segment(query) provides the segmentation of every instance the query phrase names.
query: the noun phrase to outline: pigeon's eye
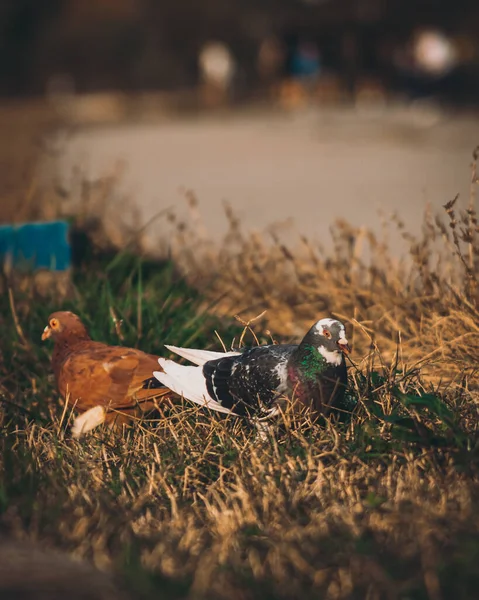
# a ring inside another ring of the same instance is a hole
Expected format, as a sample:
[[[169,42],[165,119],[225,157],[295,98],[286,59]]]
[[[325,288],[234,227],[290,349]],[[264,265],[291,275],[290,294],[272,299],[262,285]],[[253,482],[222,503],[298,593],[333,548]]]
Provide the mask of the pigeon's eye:
[[[323,336],[327,338],[327,339],[331,339],[331,334],[329,330],[324,329],[323,332]]]
[[[50,327],[53,329],[58,329],[59,325],[59,321],[56,319],[51,319],[50,322]]]

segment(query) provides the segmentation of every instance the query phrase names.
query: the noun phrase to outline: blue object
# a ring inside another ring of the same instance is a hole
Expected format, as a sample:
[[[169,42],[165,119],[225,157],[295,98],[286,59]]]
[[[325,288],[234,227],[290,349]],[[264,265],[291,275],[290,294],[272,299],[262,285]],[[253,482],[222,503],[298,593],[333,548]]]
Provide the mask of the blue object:
[[[71,249],[69,241],[69,223],[65,220],[43,223],[29,223],[18,225],[0,225],[0,261],[5,261],[8,257],[14,267],[33,270],[42,268],[54,271],[66,271],[71,265]]]

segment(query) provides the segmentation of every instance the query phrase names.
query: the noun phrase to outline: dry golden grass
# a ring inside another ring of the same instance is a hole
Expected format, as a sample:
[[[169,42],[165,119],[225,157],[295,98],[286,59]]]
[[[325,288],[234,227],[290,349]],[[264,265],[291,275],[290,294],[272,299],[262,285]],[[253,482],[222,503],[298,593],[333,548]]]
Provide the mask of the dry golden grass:
[[[465,472],[450,450],[391,447],[374,448],[357,440],[367,434],[367,420],[359,419],[350,427],[337,431],[331,424],[319,429],[304,421],[286,424],[284,431],[262,446],[252,443],[253,433],[244,423],[214,418],[196,409],[176,407],[154,424],[143,423],[121,437],[100,433],[80,443],[63,436],[58,420],[47,426],[19,420],[4,442],[4,457],[15,455],[15,470],[5,468],[10,481],[2,520],[13,536],[39,540],[45,545],[63,548],[103,569],[116,569],[136,593],[160,594],[163,587],[170,591],[159,597],[224,598],[413,598],[469,597],[476,584],[474,562],[478,552],[477,481],[473,464]]]
[[[216,310],[226,315],[240,313],[245,320],[266,310],[262,323],[277,334],[299,336],[320,314],[333,314],[347,323],[357,356],[366,356],[371,347],[378,347],[383,361],[389,365],[398,360],[409,368],[417,366],[430,381],[474,382],[479,354],[479,298],[478,279],[479,257],[479,232],[476,199],[478,183],[476,168],[479,148],[474,152],[471,176],[471,193],[467,208],[457,208],[457,197],[444,206],[443,215],[433,216],[431,212],[425,214],[421,235],[416,237],[410,234],[397,216],[389,227],[396,227],[409,247],[409,254],[401,260],[393,256],[386,243],[380,241],[373,232],[350,226],[346,221],[339,221],[333,226],[334,250],[326,252],[304,237],[293,251],[275,235],[245,234],[231,209],[226,207],[231,229],[222,246],[207,243],[201,236],[195,241],[195,229],[178,227],[174,256],[189,281],[211,299],[221,297]],[[192,195],[189,202],[195,212],[196,200]],[[185,247],[194,249],[185,253]]]

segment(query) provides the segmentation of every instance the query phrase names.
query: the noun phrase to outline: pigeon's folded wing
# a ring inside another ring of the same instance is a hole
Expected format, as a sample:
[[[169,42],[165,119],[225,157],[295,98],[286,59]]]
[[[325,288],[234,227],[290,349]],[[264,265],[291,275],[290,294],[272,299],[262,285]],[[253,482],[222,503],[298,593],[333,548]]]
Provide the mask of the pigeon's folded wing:
[[[111,347],[92,342],[86,343],[82,349],[68,358],[63,365],[60,377],[60,392],[64,395],[68,393],[72,402],[77,402],[78,409],[85,410],[98,405],[118,409],[125,409],[133,407],[149,399],[162,397],[171,393],[168,389],[161,387],[153,376],[153,371],[158,369],[157,359],[153,356],[135,350],[118,347]]]

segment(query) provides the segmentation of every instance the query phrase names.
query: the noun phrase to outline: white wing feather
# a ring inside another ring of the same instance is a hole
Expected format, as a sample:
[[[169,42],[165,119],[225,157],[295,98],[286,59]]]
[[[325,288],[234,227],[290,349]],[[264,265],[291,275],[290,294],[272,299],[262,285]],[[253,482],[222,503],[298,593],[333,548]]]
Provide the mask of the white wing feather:
[[[178,347],[170,345],[165,345],[166,348],[172,352],[184,358],[197,365],[202,365],[208,361],[230,356],[236,356],[241,353],[233,351],[227,352],[220,352],[196,349],[191,349]]]
[[[223,406],[212,398],[209,395],[201,366],[188,366],[180,365],[168,359],[159,358],[158,361],[163,370],[153,372],[153,376],[163,384],[177,394],[201,406],[209,408],[215,411],[227,414],[234,414],[231,410]]]

